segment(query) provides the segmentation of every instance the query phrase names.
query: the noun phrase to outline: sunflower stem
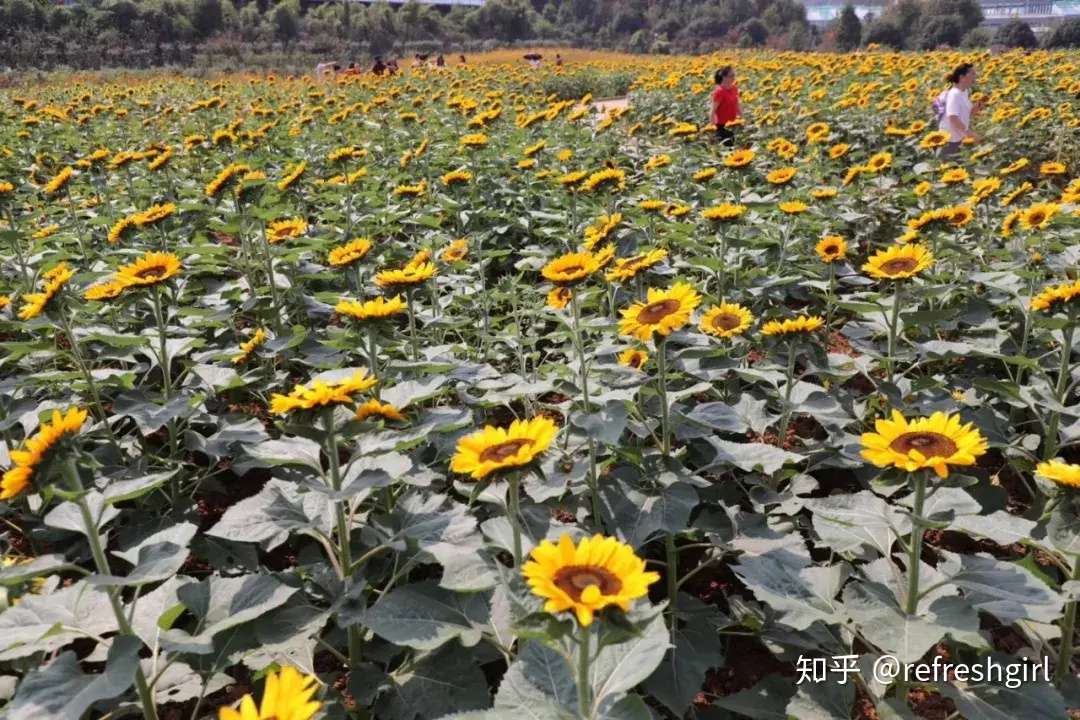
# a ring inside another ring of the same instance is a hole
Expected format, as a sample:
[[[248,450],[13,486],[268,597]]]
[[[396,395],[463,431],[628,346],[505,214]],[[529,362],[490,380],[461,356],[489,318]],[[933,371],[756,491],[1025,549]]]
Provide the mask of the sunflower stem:
[[[677,622],[677,603],[679,583],[677,574],[678,568],[678,556],[674,533],[666,533],[665,538],[665,554],[668,600],[668,611],[669,627],[672,637],[673,645]]]
[[[28,293],[33,291],[32,278],[22,250],[22,244],[19,234],[13,211],[8,202],[7,204],[7,213],[10,230],[12,231],[11,244],[14,253],[22,275],[24,287]]]
[[[796,344],[792,339],[788,346],[788,354],[785,378],[786,377],[784,401],[784,407],[779,432],[778,442],[782,448],[786,441],[788,429],[792,413],[791,400],[794,382],[796,355]]]
[[[1067,603],[1061,624],[1061,641],[1054,679],[1055,684],[1060,686],[1071,673],[1071,668],[1074,645],[1075,624],[1078,606],[1078,601],[1074,600]],[[1069,579],[1075,581],[1080,579],[1080,557],[1074,557],[1072,570]]]
[[[522,543],[520,521],[520,475],[516,472],[511,472],[508,478],[508,517],[512,529],[514,566],[519,569],[522,565]]]
[[[71,490],[79,496],[76,501],[90,546],[91,554],[99,574],[107,576],[112,574],[107,557],[103,549],[97,525],[86,501],[85,491],[80,478],[74,457],[68,457],[63,465],[65,478]],[[152,693],[141,667],[135,666],[135,683],[142,707],[145,720],[157,720],[158,716]],[[124,611],[118,588],[113,587],[105,589],[107,594],[121,634],[136,637]]]
[[[914,481],[915,485],[911,518],[912,526],[911,536],[908,545],[909,553],[907,570],[908,574],[908,586],[905,607],[905,613],[912,617],[917,611],[919,598],[919,571],[924,528],[923,521],[923,508],[926,495],[927,477],[925,472],[921,471],[915,474]]]
[[[671,450],[669,420],[669,412],[666,383],[667,377],[666,346],[666,336],[659,336],[656,341],[658,374],[657,372],[658,393],[661,406],[661,451],[664,456],[669,455]]]
[[[590,635],[589,626],[579,626],[579,647],[577,688],[578,692],[578,710],[581,720],[588,720],[591,716],[591,691],[590,668]]]
[[[375,389],[376,399],[379,395],[379,387],[378,382],[380,377],[378,366],[377,343],[377,330],[374,322],[369,320],[367,331],[367,345],[369,368],[377,382]]]
[[[344,500],[339,499],[335,501],[335,520],[337,528],[339,560],[343,575],[342,579],[347,594],[350,583],[352,564],[351,541],[349,523]],[[329,464],[331,489],[336,493],[341,493],[341,476],[338,455],[338,449],[334,417],[335,405],[329,405],[322,410],[322,421]],[[359,663],[361,655],[359,634],[356,625],[347,627],[348,648],[350,667],[354,667]]]
[[[267,278],[271,293],[274,327],[276,332],[280,334],[282,330],[281,318],[281,314],[276,283],[274,276],[272,249],[266,231],[266,226],[264,222],[262,225],[262,234],[263,242],[262,247]]]
[[[899,330],[899,312],[901,301],[901,284],[895,281],[893,304],[891,312],[891,318],[888,324],[888,340],[886,358],[887,377],[890,384],[894,382],[895,353],[896,341]]]
[[[162,370],[163,393],[166,400],[170,399],[172,390],[171,383],[171,364],[168,356],[166,323],[161,302],[159,285],[151,289],[152,303],[159,336],[159,360]]]
[[[1070,311],[1069,323],[1062,329],[1062,341],[1060,363],[1057,381],[1055,389],[1055,398],[1060,405],[1065,405],[1068,384],[1071,377],[1070,368],[1070,363],[1075,325],[1074,313]],[[1053,411],[1050,417],[1044,445],[1043,459],[1048,460],[1056,456],[1059,448],[1059,433],[1060,413]]]
[[[587,415],[591,410],[589,395],[587,368],[580,326],[580,311],[576,292],[572,290],[571,295],[572,320],[574,343],[578,357],[584,407]],[[592,511],[594,518],[594,522],[598,529],[602,529],[603,522],[602,518],[598,486],[595,443],[592,437],[588,436],[587,441],[589,457],[589,470],[587,478],[590,490]]]
[[[835,305],[836,283],[836,272],[834,262],[828,263],[829,273],[829,281],[826,299],[826,320],[825,325],[826,333],[831,330],[832,321]]]
[[[95,414],[104,426],[112,444],[118,455],[122,457],[120,447],[112,429],[108,422],[108,417],[103,405],[97,386],[81,352],[66,312],[66,308],[62,307],[58,314],[63,332],[67,336],[71,349],[72,356],[87,384],[91,397]]]
[[[408,317],[411,347],[411,357],[413,362],[417,362],[419,354],[418,347],[418,342],[416,332],[415,314],[413,300],[413,291],[411,287],[406,290],[406,298],[408,313]]]

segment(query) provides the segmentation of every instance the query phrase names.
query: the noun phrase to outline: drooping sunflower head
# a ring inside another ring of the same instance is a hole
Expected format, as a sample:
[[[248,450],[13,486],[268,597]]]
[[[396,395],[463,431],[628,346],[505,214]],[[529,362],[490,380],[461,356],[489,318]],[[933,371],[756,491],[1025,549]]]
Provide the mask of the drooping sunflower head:
[[[780,320],[773,320],[764,324],[761,331],[763,336],[776,336],[789,335],[813,332],[824,325],[824,319],[819,316],[800,315],[795,318]]]
[[[150,251],[133,263],[121,266],[117,271],[116,279],[126,287],[147,286],[155,285],[169,280],[180,272],[182,265],[179,257],[171,253],[156,252]]]
[[[445,173],[441,177],[441,182],[447,187],[458,184],[468,184],[472,179],[472,173],[462,170],[456,170]]]
[[[610,281],[625,281],[633,278],[641,271],[649,269],[662,261],[667,255],[667,251],[663,249],[653,249],[628,258],[620,258],[616,260],[614,265],[606,274],[606,279]]]
[[[436,268],[433,263],[426,261],[418,263],[410,263],[399,269],[390,269],[381,271],[375,275],[375,284],[381,288],[411,287],[423,283],[435,276]]]
[[[1067,304],[1080,296],[1080,279],[1048,287],[1032,298],[1030,305],[1031,309],[1041,311],[1050,311],[1057,303]]]
[[[941,479],[948,476],[950,466],[971,466],[987,449],[987,441],[971,423],[963,424],[959,415],[947,415],[942,412],[908,421],[899,411],[894,410],[891,419],[878,419],[875,424],[875,432],[864,433],[861,438],[862,457],[878,467],[894,467],[909,473],[924,469],[932,469]]]
[[[116,278],[112,278],[95,284],[87,288],[83,295],[84,299],[91,301],[97,301],[113,299],[121,295],[128,286],[122,281]]]
[[[516,420],[507,428],[488,426],[459,440],[450,467],[453,472],[468,475],[475,480],[479,480],[494,472],[522,467],[529,464],[548,448],[556,435],[557,427],[551,419],[545,416],[538,416],[528,420]]]
[[[223,707],[219,709],[219,720],[310,720],[321,707],[321,702],[312,699],[318,688],[318,680],[313,676],[305,676],[291,666],[287,666],[275,673],[270,673],[267,677],[261,705],[257,707],[251,694],[243,695],[238,709]]]
[[[355,238],[355,239],[343,245],[334,248],[329,252],[328,261],[331,266],[340,267],[350,265],[362,259],[372,249],[372,241],[367,238]]]
[[[1080,465],[1067,463],[1056,459],[1038,463],[1035,470],[1036,475],[1049,479],[1062,486],[1075,489],[1080,489]]]
[[[837,188],[829,186],[823,186],[811,190],[811,196],[816,199],[828,199],[836,197],[838,194]]]
[[[636,370],[641,370],[647,362],[649,357],[647,352],[643,350],[634,348],[629,348],[619,353],[617,357],[618,363],[623,366],[632,368]]]
[[[1042,175],[1053,176],[1065,174],[1067,168],[1064,163],[1052,161],[1042,162],[1040,166],[1040,172]]]
[[[874,254],[862,267],[863,271],[875,279],[893,280],[910,278],[920,273],[930,267],[934,261],[933,255],[923,245],[916,243],[891,246]]]
[[[753,314],[746,308],[736,303],[723,303],[706,311],[699,323],[700,330],[707,334],[722,338],[731,338],[745,333],[753,323]]]
[[[398,422],[402,422],[407,420],[406,416],[398,408],[391,404],[382,402],[376,399],[371,399],[366,402],[358,406],[354,419],[360,421],[371,418],[381,418],[385,420],[390,420]]]
[[[701,302],[700,296],[692,286],[684,282],[678,282],[667,290],[650,288],[647,293],[647,302],[640,302],[620,311],[623,317],[619,322],[619,334],[634,337],[644,342],[651,340],[655,334],[666,336],[688,323],[692,312]]]
[[[343,379],[335,381],[316,380],[307,385],[297,384],[289,394],[272,394],[270,410],[273,414],[284,415],[296,411],[341,404],[350,404],[354,402],[354,395],[374,387],[377,381],[365,370],[360,370]]]
[[[74,275],[74,270],[63,262],[43,274],[42,279],[45,281],[41,292],[29,293],[22,296],[25,303],[18,313],[18,317],[23,320],[30,320],[40,315]]]
[[[1022,157],[998,171],[999,175],[1006,176],[1014,173],[1026,167],[1030,164],[1030,159]]]
[[[406,303],[400,294],[390,299],[381,296],[371,300],[360,302],[353,300],[341,300],[335,307],[335,313],[358,321],[381,320],[405,312],[407,308]]]
[[[659,580],[659,573],[645,570],[645,561],[635,555],[631,547],[613,538],[600,535],[582,539],[576,546],[568,534],[562,534],[558,544],[545,540],[532,550],[529,561],[524,564],[522,572],[532,592],[545,600],[544,611],[553,614],[572,610],[582,628],[591,625],[596,614],[611,606],[617,607],[624,612],[629,611],[632,601],[647,596],[649,586]]]
[[[809,209],[806,203],[796,200],[779,202],[777,206],[783,213],[794,215],[800,214]]]
[[[815,251],[822,262],[831,263],[845,259],[847,250],[847,243],[840,235],[827,235],[818,242],[815,246]]]
[[[75,407],[71,407],[64,414],[54,408],[50,420],[42,423],[35,435],[27,440],[21,449],[10,451],[10,458],[13,464],[3,475],[0,481],[0,500],[8,500],[22,493],[51,459],[57,446],[66,439],[77,434],[81,429],[87,417],[87,410]]]
[[[565,254],[550,261],[542,268],[541,273],[545,279],[560,285],[570,285],[582,281],[597,271],[601,267],[596,257],[592,252],[586,251]]]

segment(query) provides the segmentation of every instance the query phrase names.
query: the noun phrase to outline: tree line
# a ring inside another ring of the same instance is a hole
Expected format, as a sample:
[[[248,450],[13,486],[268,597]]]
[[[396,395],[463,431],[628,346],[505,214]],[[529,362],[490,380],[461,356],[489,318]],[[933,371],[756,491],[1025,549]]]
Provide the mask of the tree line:
[[[707,52],[723,47],[771,47],[779,49],[849,49],[871,43],[905,49],[998,43],[1029,48],[1039,44],[1029,26],[1012,22],[991,35],[981,26],[982,15],[976,0],[900,0],[884,9],[880,16],[861,20],[850,7],[824,32],[808,23],[804,6],[795,0],[489,0],[481,7],[436,8],[413,0],[397,7],[383,2],[368,5],[336,0],[302,6],[298,0],[79,0],[72,4],[52,4],[46,0],[0,0],[0,65],[17,68],[84,68],[206,64],[287,65],[317,57],[360,59],[391,53],[472,51],[514,44],[559,44],[652,53]],[[1080,21],[1060,26],[1046,41],[1052,47],[1080,45]]]

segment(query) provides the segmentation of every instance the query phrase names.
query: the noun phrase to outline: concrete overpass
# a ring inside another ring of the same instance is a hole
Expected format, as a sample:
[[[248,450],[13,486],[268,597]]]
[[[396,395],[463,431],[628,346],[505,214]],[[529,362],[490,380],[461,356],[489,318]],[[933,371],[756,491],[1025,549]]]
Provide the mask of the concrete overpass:
[[[1064,19],[1080,17],[1080,0],[982,0],[980,4],[985,19],[983,24],[991,26],[999,25],[1014,19],[1025,21],[1034,27],[1043,27],[1055,25]],[[826,25],[836,19],[847,3],[836,0],[811,1],[805,3],[807,18],[814,25]],[[880,16],[887,8],[887,4],[860,2],[856,0],[852,3],[857,15],[863,20],[868,15]]]

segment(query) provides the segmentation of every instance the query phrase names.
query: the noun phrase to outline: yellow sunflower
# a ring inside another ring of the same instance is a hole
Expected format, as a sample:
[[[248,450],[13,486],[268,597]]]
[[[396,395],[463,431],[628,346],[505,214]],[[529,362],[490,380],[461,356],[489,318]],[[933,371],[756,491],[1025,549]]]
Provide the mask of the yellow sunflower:
[[[306,162],[301,162],[291,167],[281,181],[277,185],[278,190],[284,192],[294,184],[306,170]]]
[[[74,171],[71,166],[67,166],[62,169],[45,185],[44,189],[45,193],[51,195],[56,193],[61,189],[65,187],[72,178]]]
[[[642,369],[648,360],[648,353],[641,349],[629,348],[619,353],[617,359],[619,364],[628,367],[638,370]]]
[[[452,242],[439,253],[439,258],[444,262],[457,262],[462,260],[468,255],[468,242],[464,239],[457,239]]]
[[[1009,165],[999,170],[999,175],[1003,176],[1012,174],[1026,167],[1031,163],[1029,159],[1021,157]]]
[[[946,170],[941,177],[941,181],[945,184],[956,184],[966,182],[969,178],[969,174],[966,169],[958,167]]]
[[[682,327],[689,321],[691,312],[700,304],[701,299],[697,292],[686,282],[678,282],[666,291],[652,288],[647,290],[647,302],[635,304],[620,311],[623,317],[619,322],[619,330],[620,334],[634,337],[642,341],[650,341],[655,333],[665,336]]]
[[[920,181],[915,187],[913,191],[917,197],[922,197],[929,193],[933,186],[932,182],[926,181]]]
[[[729,221],[737,219],[743,215],[747,209],[745,205],[737,204],[724,203],[719,205],[710,207],[703,210],[701,214],[704,219],[717,221]]]
[[[380,296],[372,300],[360,302],[353,300],[341,300],[335,307],[335,313],[360,321],[383,319],[404,312],[407,306],[401,295],[389,299]]]
[[[95,284],[86,289],[83,295],[84,299],[92,301],[97,301],[111,299],[118,297],[128,286],[123,282],[115,278]]]
[[[788,183],[795,175],[797,171],[794,167],[784,167],[769,172],[766,176],[766,181],[775,185],[780,185]]]
[[[267,241],[272,244],[277,244],[287,239],[299,237],[308,231],[308,227],[307,223],[303,218],[295,217],[290,219],[282,219],[271,222],[266,229],[266,233]]]
[[[231,362],[238,365],[246,362],[252,353],[269,338],[264,329],[258,328],[249,340],[240,343],[240,352],[231,358]]]
[[[367,390],[376,385],[376,379],[368,374],[366,370],[359,370],[349,377],[339,381],[329,382],[317,380],[308,385],[297,384],[291,392],[286,395],[276,393],[272,395],[270,409],[272,413],[282,415],[298,410],[309,410],[314,408],[338,404],[348,404],[353,402],[353,395]]]
[[[646,571],[645,561],[635,555],[632,548],[616,539],[597,534],[590,538],[583,538],[576,547],[568,534],[563,534],[557,545],[546,539],[532,550],[529,561],[524,564],[522,572],[533,593],[545,600],[544,610],[550,614],[573,611],[581,627],[590,626],[596,613],[612,605],[627,613],[632,602],[647,595],[649,586],[661,578],[657,572]]]
[[[929,133],[923,137],[919,144],[919,147],[926,150],[935,149],[943,146],[948,142],[950,135],[946,131],[937,130]]]
[[[547,305],[554,309],[561,309],[565,308],[572,298],[572,291],[567,287],[560,286],[555,288],[548,293],[547,298]]]
[[[874,278],[892,280],[910,278],[929,268],[934,262],[933,254],[923,245],[916,243],[901,245],[895,245],[875,253],[862,267],[862,271]]]
[[[426,262],[410,263],[399,269],[390,269],[381,271],[375,275],[375,284],[381,288],[390,288],[414,286],[425,282],[436,275],[436,268],[432,262]]]
[[[829,147],[829,157],[832,159],[839,159],[848,153],[850,146],[844,143],[839,143]]]
[[[318,688],[318,680],[313,676],[305,676],[291,666],[286,666],[276,673],[271,673],[267,676],[261,706],[257,707],[251,694],[244,695],[240,702],[239,709],[223,707],[219,709],[219,720],[310,720],[321,707],[321,702],[312,699]]]
[[[179,257],[171,253],[154,252],[150,250],[135,262],[118,268],[115,279],[127,287],[155,285],[164,282],[179,273],[182,266]]]
[[[1043,290],[1031,300],[1030,306],[1032,310],[1049,311],[1055,303],[1067,303],[1080,296],[1080,279],[1048,287]]]
[[[608,281],[625,281],[631,279],[643,270],[649,269],[662,261],[667,255],[667,251],[663,249],[653,249],[628,258],[617,258],[613,267],[604,275]]]
[[[557,432],[556,424],[547,416],[538,416],[528,420],[516,420],[507,428],[488,426],[459,440],[450,467],[453,472],[470,475],[474,480],[479,480],[496,471],[524,466],[530,463],[550,446]]]
[[[1060,205],[1053,203],[1036,203],[1023,211],[1020,217],[1020,222],[1023,227],[1028,230],[1044,229],[1049,225],[1051,221],[1060,211]]]
[[[764,336],[774,336],[801,333],[807,333],[812,332],[820,328],[824,325],[824,320],[819,316],[813,316],[801,315],[793,319],[777,320],[770,321],[764,324],[761,331]]]
[[[605,168],[605,169],[595,172],[582,181],[580,187],[586,192],[591,192],[605,186],[610,186],[616,190],[621,190],[625,189],[625,171],[615,168]]]
[[[699,329],[707,334],[722,338],[731,338],[742,334],[751,327],[754,319],[752,313],[746,308],[736,303],[723,303],[709,309],[702,317],[699,324]]]
[[[1061,485],[1073,488],[1080,488],[1080,465],[1072,464],[1057,460],[1038,463],[1035,470],[1036,474],[1051,480]]]
[[[861,437],[863,458],[877,467],[895,467],[910,473],[922,469],[933,469],[940,478],[948,478],[949,466],[971,466],[987,449],[987,441],[971,423],[963,424],[959,415],[948,415],[939,411],[928,417],[923,417],[908,421],[898,410],[893,410],[891,419],[878,419],[875,424],[875,432],[864,433]]]
[[[1056,175],[1063,175],[1066,171],[1066,166],[1064,163],[1051,161],[1041,163],[1040,168],[1040,173],[1047,176]]]
[[[815,251],[821,260],[826,263],[831,263],[836,261],[845,259],[847,250],[847,243],[841,236],[835,235],[827,235],[818,242],[815,246]]]
[[[348,243],[334,248],[330,252],[328,256],[328,262],[333,266],[338,267],[350,265],[362,259],[372,249],[372,241],[366,238],[356,238]]]
[[[868,172],[879,172],[889,168],[893,162],[893,157],[891,153],[886,151],[876,153],[872,156],[863,167]]]
[[[836,197],[838,195],[838,191],[835,187],[827,186],[816,188],[811,191],[811,196],[816,199],[828,199]]]
[[[35,473],[46,460],[49,452],[66,437],[78,434],[87,417],[87,410],[73,407],[62,413],[54,408],[50,421],[43,422],[34,436],[26,441],[21,449],[11,451],[10,456],[13,466],[4,473],[0,485],[0,500],[8,500],[15,497],[24,491],[34,478]]]
[[[24,294],[23,298],[25,303],[18,313],[18,317],[23,320],[30,320],[41,314],[51,301],[74,275],[74,271],[67,264],[62,262],[58,265],[43,275],[45,283],[41,292]]]
[[[472,180],[472,173],[461,170],[457,170],[448,172],[442,175],[440,179],[444,186],[451,186],[457,184],[466,184]]]
[[[393,405],[388,403],[383,403],[376,399],[372,399],[358,406],[354,419],[361,421],[373,417],[380,417],[387,420],[391,420],[401,422],[407,419],[405,415],[397,408]]]
[[[727,167],[732,168],[739,168],[744,167],[754,160],[756,156],[756,152],[750,149],[740,149],[732,152],[726,155],[723,160],[723,164]]]
[[[717,175],[717,169],[713,167],[708,167],[697,171],[692,176],[692,180],[695,182],[704,182],[711,179]]]
[[[784,213],[794,215],[800,214],[806,211],[808,207],[805,203],[796,200],[794,201],[786,201],[778,203],[777,207]]]
[[[541,273],[545,279],[560,285],[569,285],[585,279],[601,268],[596,255],[591,252],[586,251],[565,254],[550,261],[542,268]]]

